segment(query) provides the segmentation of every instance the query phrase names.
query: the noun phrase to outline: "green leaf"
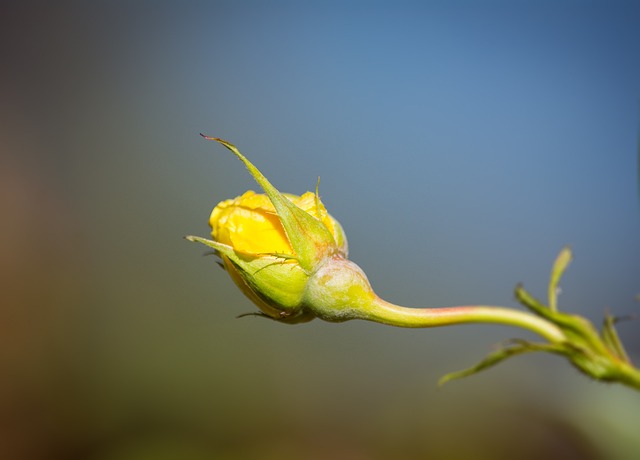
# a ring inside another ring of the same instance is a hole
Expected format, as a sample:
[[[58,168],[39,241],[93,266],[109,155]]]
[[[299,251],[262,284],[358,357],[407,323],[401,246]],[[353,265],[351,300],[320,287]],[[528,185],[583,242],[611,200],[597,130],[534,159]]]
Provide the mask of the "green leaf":
[[[518,301],[526,307],[538,315],[550,320],[554,320],[554,314],[545,306],[538,300],[532,296],[529,292],[525,290],[522,284],[518,284],[515,289],[515,296]]]
[[[572,253],[569,247],[564,247],[560,252],[555,261],[552,270],[548,291],[549,307],[551,311],[556,312],[557,310],[557,298],[559,281],[563,275],[572,259]]]
[[[604,342],[611,351],[620,359],[630,364],[630,360],[618,335],[615,324],[618,319],[606,313],[605,316],[601,335]]]
[[[505,346],[490,354],[478,364],[470,368],[445,375],[438,381],[438,386],[442,386],[449,381],[466,377],[473,375],[496,365],[510,357],[530,352],[544,351],[548,351],[556,353],[561,353],[563,349],[561,346],[549,344],[539,344],[517,339],[513,339],[509,345]]]
[[[593,345],[600,341],[597,332],[590,322],[580,316],[557,312],[553,311],[545,306],[530,294],[519,284],[515,290],[515,294],[518,301],[535,313],[559,326],[570,340],[586,341]]]

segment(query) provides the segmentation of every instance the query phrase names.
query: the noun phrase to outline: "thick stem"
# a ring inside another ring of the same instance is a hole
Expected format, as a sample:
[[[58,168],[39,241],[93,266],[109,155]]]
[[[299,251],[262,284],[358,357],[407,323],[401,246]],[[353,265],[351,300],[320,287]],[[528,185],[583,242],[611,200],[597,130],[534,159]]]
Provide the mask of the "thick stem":
[[[553,343],[565,342],[566,338],[561,329],[554,324],[544,319],[529,313],[495,306],[462,306],[438,308],[409,308],[396,305],[385,301],[376,296],[367,308],[363,309],[367,313],[361,318],[368,320],[400,327],[416,328],[444,326],[467,323],[489,323],[513,326],[529,330],[545,338]]]
[[[495,306],[461,306],[442,308],[409,308],[396,305],[385,301],[376,295],[362,269],[352,262],[339,255],[324,260],[307,282],[305,297],[307,307],[318,317],[325,320],[338,322],[354,319],[362,319],[395,326],[417,328],[444,326],[466,323],[493,323],[524,328],[542,336],[551,342],[557,344],[566,342],[566,337],[560,328],[550,321],[530,313]]]

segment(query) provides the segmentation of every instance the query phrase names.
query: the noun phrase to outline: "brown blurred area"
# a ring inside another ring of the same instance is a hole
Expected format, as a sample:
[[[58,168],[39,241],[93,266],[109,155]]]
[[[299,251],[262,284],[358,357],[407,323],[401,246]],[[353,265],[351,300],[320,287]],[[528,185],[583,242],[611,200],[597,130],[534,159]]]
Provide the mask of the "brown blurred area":
[[[79,401],[77,397],[81,384],[78,379],[79,365],[75,348],[79,345],[77,333],[81,317],[86,264],[82,242],[78,241],[80,221],[56,177],[49,172],[55,150],[46,143],[41,143],[42,136],[36,132],[43,127],[47,115],[38,110],[40,98],[48,113],[50,99],[38,76],[46,50],[33,45],[43,44],[41,38],[37,38],[38,26],[28,18],[45,13],[36,4],[19,6],[7,1],[0,9],[1,18],[0,45],[3,67],[0,77],[0,212],[1,219],[0,242],[0,367],[0,457],[10,459],[30,459],[45,458],[69,441]]]
[[[82,318],[82,303],[85,297],[87,259],[79,232],[80,221],[56,183],[50,179],[42,165],[26,155],[42,147],[30,144],[30,136],[23,123],[17,123],[15,112],[8,112],[5,105],[0,116],[0,214],[2,218],[2,236],[0,240],[0,291],[3,297],[0,312],[0,361],[2,368],[0,383],[0,447],[2,458],[44,458],[70,435],[67,429],[77,415],[81,365],[78,350]]]

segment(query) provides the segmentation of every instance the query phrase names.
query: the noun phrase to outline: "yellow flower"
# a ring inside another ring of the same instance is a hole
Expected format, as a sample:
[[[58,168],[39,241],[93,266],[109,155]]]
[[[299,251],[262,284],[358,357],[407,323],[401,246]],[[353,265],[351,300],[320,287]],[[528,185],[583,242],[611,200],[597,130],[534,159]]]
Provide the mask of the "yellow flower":
[[[214,241],[233,249],[234,257],[220,253],[224,266],[237,286],[268,316],[290,322],[298,322],[313,319],[302,311],[303,297],[310,272],[302,268],[296,259],[297,255],[288,238],[284,227],[272,203],[267,195],[248,191],[239,197],[221,202],[212,211],[209,222],[212,229],[211,235]],[[325,226],[333,237],[333,244],[337,249],[337,254],[347,257],[347,241],[341,226],[326,210],[316,194],[308,192],[300,196],[282,194],[292,203]]]
[[[342,227],[327,211],[316,193],[307,192],[301,196],[281,194],[256,167],[231,144],[220,139],[213,139],[228,147],[243,163],[266,194],[259,194],[249,191],[239,197],[221,202],[212,211],[209,222],[212,229],[212,240],[191,236],[186,237],[191,241],[199,242],[213,248],[222,259],[224,266],[237,286],[260,308],[262,315],[287,323],[306,322],[316,317],[329,321],[340,321],[371,316],[376,298],[363,271],[355,264],[347,259],[347,241]]]
[[[273,205],[267,195],[248,191],[241,196],[221,202],[213,209],[209,221],[212,230],[211,235],[214,240],[232,247],[237,251],[248,254],[278,254],[295,255],[285,231]],[[332,234],[340,252],[345,256],[347,255],[347,241],[341,226],[333,217],[328,214],[324,206],[312,192],[307,192],[301,196],[282,194],[293,202],[296,206],[322,222]]]

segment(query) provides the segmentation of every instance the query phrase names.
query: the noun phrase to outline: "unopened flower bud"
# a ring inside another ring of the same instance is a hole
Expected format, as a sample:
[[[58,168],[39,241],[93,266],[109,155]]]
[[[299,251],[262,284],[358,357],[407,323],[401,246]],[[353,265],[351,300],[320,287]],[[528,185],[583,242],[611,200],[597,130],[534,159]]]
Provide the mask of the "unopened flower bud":
[[[288,237],[282,222],[268,196],[248,191],[239,197],[221,202],[214,208],[209,221],[212,231],[213,240],[219,244],[229,247],[232,251],[218,249],[224,266],[238,287],[268,316],[290,322],[298,322],[312,319],[303,308],[306,286],[314,267],[303,268],[300,263]],[[332,237],[327,252],[347,256],[347,241],[341,226],[326,210],[316,194],[308,192],[300,196],[284,194],[290,202],[326,228]],[[313,239],[313,233],[309,232],[305,237]]]
[[[212,139],[221,143],[230,150],[243,162],[266,194],[259,194],[249,191],[237,198],[220,202],[213,210],[209,222],[212,229],[212,240],[191,236],[186,238],[208,245],[222,258],[223,264],[236,284],[260,309],[263,315],[285,322],[294,323],[308,321],[319,315],[315,311],[315,294],[317,285],[318,271],[324,283],[327,270],[335,259],[347,261],[347,240],[341,225],[327,211],[316,192],[307,192],[301,196],[280,193],[233,145],[219,139]],[[329,315],[321,314],[324,318],[328,319]]]

